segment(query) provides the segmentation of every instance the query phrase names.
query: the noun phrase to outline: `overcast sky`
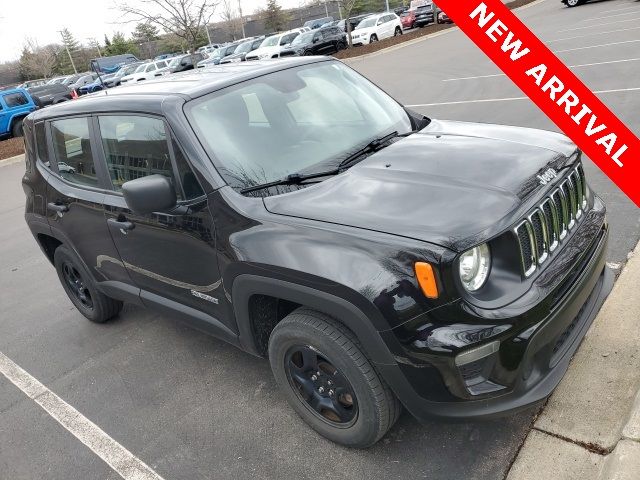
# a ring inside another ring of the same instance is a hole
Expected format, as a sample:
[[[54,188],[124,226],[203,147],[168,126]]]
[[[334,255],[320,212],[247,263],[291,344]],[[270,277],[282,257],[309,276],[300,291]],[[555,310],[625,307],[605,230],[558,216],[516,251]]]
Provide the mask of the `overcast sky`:
[[[121,13],[116,9],[117,1],[111,0],[0,0],[0,62],[18,59],[26,38],[32,38],[42,45],[60,41],[59,30],[67,26],[79,42],[87,44],[89,38],[95,38],[102,43],[105,35],[112,36],[114,32],[119,31],[129,35],[135,25],[120,22]],[[245,15],[265,6],[268,0],[240,0]],[[279,0],[280,4],[284,9],[300,5],[300,0]]]

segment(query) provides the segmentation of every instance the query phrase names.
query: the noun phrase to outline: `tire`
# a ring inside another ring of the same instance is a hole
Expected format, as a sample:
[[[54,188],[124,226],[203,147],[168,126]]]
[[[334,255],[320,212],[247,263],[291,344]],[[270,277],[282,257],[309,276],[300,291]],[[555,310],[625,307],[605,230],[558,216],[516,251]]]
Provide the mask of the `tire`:
[[[378,38],[376,34],[372,34],[370,38],[370,42],[368,43],[373,43],[378,41]]]
[[[11,129],[11,133],[13,137],[23,137],[23,119],[21,118],[16,120],[13,124]]]
[[[578,6],[583,3],[583,0],[566,0],[568,1],[566,3],[568,7],[574,7]]]
[[[402,29],[400,27],[396,27],[395,31],[394,32],[394,36],[398,36],[403,34]]]
[[[337,49],[336,51],[338,52],[347,48],[347,45],[343,42],[339,42],[337,45]]]
[[[363,448],[373,445],[384,436],[397,420],[401,411],[401,405],[393,393],[376,371],[363,352],[355,335],[343,325],[325,314],[306,308],[300,308],[290,314],[277,324],[270,336],[269,347],[269,358],[276,381],[283,392],[288,402],[300,417],[319,434],[334,442],[348,447]],[[323,409],[328,404],[331,409]]]
[[[309,50],[305,50],[307,51],[304,51],[303,56],[312,56],[315,54],[311,51]]]
[[[111,298],[98,291],[93,279],[75,253],[65,246],[59,246],[54,252],[54,265],[60,281],[69,298],[77,309],[89,320],[96,323],[103,323],[115,316],[120,312],[123,306],[122,302]],[[74,282],[74,277],[78,280]]]

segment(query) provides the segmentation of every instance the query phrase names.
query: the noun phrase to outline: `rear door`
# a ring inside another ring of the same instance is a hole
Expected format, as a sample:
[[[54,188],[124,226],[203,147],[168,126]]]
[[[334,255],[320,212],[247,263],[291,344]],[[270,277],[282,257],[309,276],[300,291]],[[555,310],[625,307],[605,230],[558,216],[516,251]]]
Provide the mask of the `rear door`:
[[[106,216],[110,232],[124,265],[135,283],[141,290],[141,298],[146,303],[181,311],[217,326],[217,318],[222,317],[219,306],[223,293],[216,257],[214,228],[206,197],[200,184],[162,118],[148,115],[122,114],[98,115],[96,125],[101,141],[101,152],[108,169],[112,189],[104,198]],[[121,192],[122,185],[128,180],[158,173],[169,178],[174,185],[179,199],[178,207],[173,212],[158,212],[146,215],[136,214],[128,208]]]
[[[52,172],[49,176],[45,202],[48,221],[55,235],[74,250],[99,282],[108,281],[119,282],[123,285],[130,285],[131,281],[125,269],[111,259],[117,259],[118,255],[105,222],[102,204],[108,180],[106,171],[101,163],[96,161],[96,146],[92,133],[92,122],[89,116],[75,116],[46,122],[46,132],[49,154],[49,167]]]

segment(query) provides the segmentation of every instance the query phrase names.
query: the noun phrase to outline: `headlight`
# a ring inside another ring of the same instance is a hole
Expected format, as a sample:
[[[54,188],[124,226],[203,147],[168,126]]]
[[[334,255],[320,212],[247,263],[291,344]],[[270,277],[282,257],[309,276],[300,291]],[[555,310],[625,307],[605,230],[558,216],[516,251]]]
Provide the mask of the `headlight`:
[[[488,245],[486,243],[473,248],[463,253],[459,260],[459,272],[461,280],[466,290],[471,292],[476,291],[484,285],[489,273],[491,262],[491,258]]]

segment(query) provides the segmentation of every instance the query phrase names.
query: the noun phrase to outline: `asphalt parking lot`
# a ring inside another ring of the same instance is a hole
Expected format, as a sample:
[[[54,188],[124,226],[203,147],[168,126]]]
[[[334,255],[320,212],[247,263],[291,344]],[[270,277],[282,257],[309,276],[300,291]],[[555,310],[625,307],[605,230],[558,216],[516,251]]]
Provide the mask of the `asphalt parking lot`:
[[[30,236],[23,219],[22,163],[0,167],[0,306],[0,352],[15,362],[165,479],[287,478],[452,479],[502,479],[526,434],[535,410],[493,421],[458,423],[433,422],[422,426],[406,413],[381,443],[366,451],[354,451],[331,444],[306,427],[286,404],[276,387],[267,363],[155,313],[128,306],[118,318],[105,325],[91,324],[75,310],[60,286],[55,273]],[[439,118],[511,124],[556,130],[547,118],[522,96],[460,31],[456,31],[350,63],[403,102],[428,115]],[[640,134],[640,1],[614,0],[596,2],[568,10],[557,0],[547,0],[517,13],[570,66],[587,83],[604,101],[636,134]],[[0,374],[0,479],[120,479],[113,469]],[[640,211],[588,161],[586,168],[592,186],[607,202],[611,227],[609,262],[621,263],[640,237]]]

